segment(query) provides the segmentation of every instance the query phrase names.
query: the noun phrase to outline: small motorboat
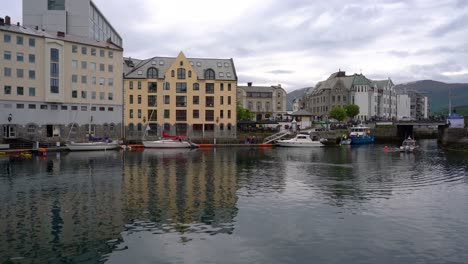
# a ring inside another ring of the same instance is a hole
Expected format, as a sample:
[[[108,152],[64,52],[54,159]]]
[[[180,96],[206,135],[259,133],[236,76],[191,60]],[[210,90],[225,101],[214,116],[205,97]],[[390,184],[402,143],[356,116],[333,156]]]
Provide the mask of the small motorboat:
[[[416,144],[416,140],[415,140],[410,137],[406,138],[408,139],[405,139],[400,147],[400,151],[403,152],[412,152],[420,147]]]
[[[280,140],[276,142],[276,145],[284,147],[321,147],[325,145],[322,143],[325,139],[321,139],[316,135],[311,136],[309,132],[300,132],[293,138],[292,139]]]

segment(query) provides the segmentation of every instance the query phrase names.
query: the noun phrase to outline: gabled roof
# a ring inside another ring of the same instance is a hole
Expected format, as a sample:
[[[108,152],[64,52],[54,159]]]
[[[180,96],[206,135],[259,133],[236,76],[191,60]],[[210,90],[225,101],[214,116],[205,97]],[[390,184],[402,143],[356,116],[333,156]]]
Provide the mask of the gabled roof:
[[[165,75],[176,59],[176,57],[154,57],[142,60],[129,58],[124,58],[124,78],[146,79],[148,69],[152,68],[156,68],[158,72],[158,78],[163,79]],[[215,80],[230,80],[237,81],[237,76],[232,58],[230,59],[223,59],[201,58],[186,58],[196,73],[199,79],[204,79],[205,73],[206,70],[211,69],[215,72]]]

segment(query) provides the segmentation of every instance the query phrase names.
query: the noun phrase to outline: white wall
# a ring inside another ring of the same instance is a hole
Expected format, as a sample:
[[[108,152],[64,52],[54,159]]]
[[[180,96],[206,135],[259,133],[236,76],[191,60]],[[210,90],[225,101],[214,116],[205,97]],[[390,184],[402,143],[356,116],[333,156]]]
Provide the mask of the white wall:
[[[396,98],[397,104],[397,119],[399,120],[403,118],[404,117],[411,117],[410,106],[411,108],[411,101],[410,97],[406,94],[399,94],[401,95],[397,95],[397,100]]]

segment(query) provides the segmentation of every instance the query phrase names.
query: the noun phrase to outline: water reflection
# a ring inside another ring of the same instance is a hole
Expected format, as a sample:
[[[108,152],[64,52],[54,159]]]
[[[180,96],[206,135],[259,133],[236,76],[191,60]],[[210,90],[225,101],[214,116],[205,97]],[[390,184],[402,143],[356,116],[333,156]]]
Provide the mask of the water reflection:
[[[405,153],[384,149],[383,145],[308,149],[256,149],[252,148],[199,150],[150,150],[130,152],[80,152],[53,154],[45,159],[0,158],[0,263],[10,260],[14,263],[94,263],[99,262],[126,263],[138,260],[142,263],[158,262],[233,263],[298,263],[318,257],[325,262],[333,255],[342,260],[348,255],[357,260],[381,253],[381,249],[398,252],[410,263],[412,252],[422,252],[419,256],[426,260],[427,248],[419,248],[415,236],[427,242],[432,235],[456,253],[455,258],[464,256],[456,245],[465,243],[466,210],[456,210],[464,206],[468,180],[468,158],[467,154],[446,152],[438,148],[435,141],[421,141],[421,153]],[[375,248],[369,237],[403,242]],[[395,228],[393,232],[386,232],[388,226]],[[443,252],[431,249],[439,257]]]

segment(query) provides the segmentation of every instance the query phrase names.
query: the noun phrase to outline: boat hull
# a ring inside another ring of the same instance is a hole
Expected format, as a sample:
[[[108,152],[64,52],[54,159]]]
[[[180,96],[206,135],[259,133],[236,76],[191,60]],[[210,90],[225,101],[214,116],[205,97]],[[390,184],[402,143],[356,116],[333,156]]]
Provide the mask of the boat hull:
[[[145,148],[196,148],[199,146],[195,144],[185,141],[164,140],[157,140],[155,141],[144,141],[142,142]]]
[[[351,143],[352,145],[365,144],[370,144],[374,143],[374,139],[375,139],[373,135],[369,135],[367,136],[355,137],[351,137]]]
[[[286,147],[321,147],[325,145],[319,142],[277,142],[276,144],[277,146]]]
[[[66,147],[71,151],[95,151],[110,150],[114,150],[119,148],[120,147],[118,143],[119,142],[114,141],[112,142],[87,142],[79,143],[73,142],[66,144]]]

